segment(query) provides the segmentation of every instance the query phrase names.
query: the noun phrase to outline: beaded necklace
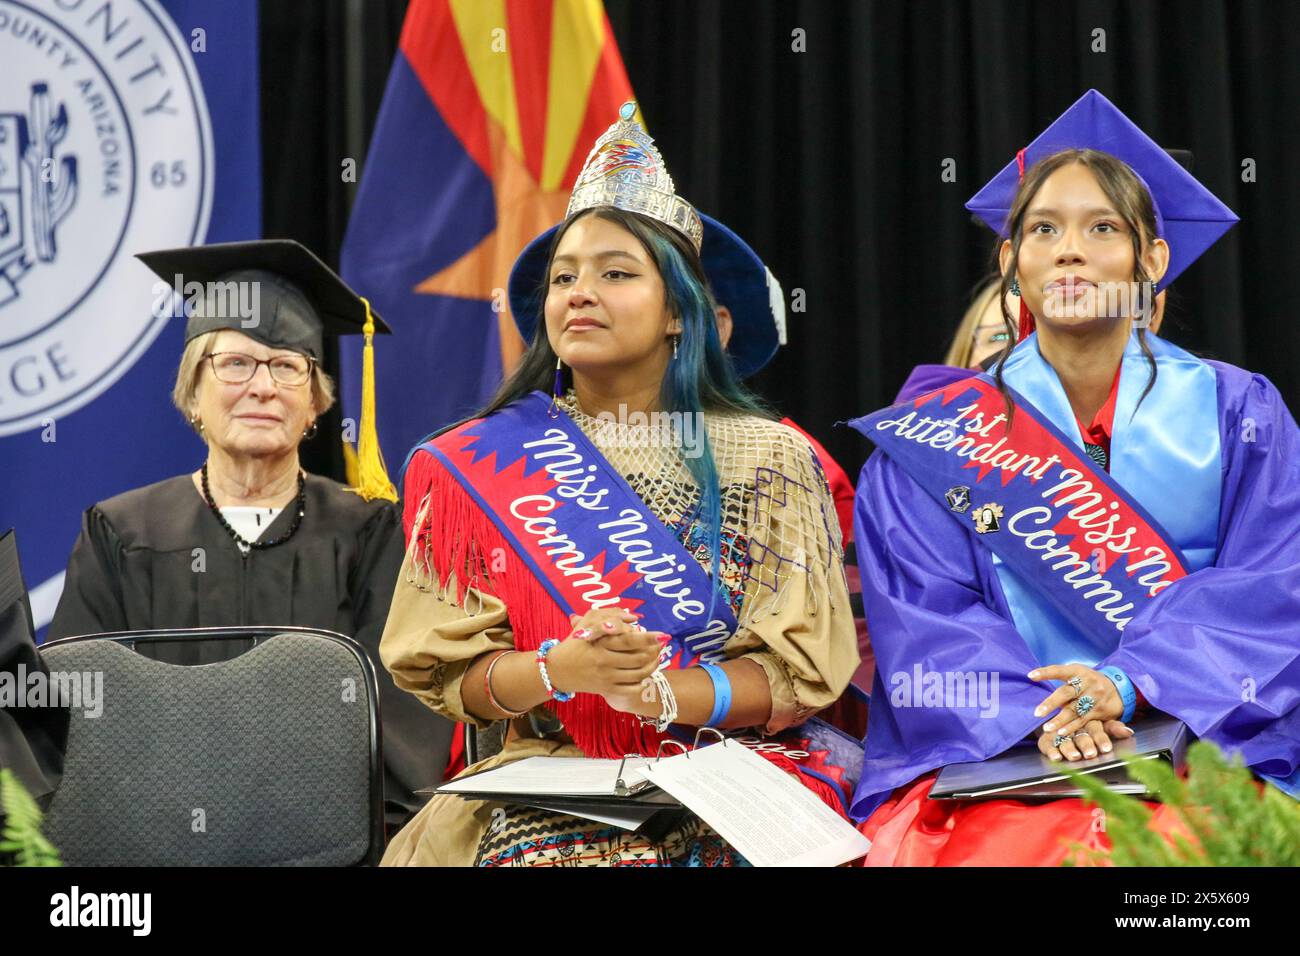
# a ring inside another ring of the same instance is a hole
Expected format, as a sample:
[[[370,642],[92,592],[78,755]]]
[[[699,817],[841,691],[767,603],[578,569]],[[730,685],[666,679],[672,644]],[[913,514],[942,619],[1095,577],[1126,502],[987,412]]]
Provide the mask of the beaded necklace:
[[[249,541],[243,538],[229,523],[216,504],[210,492],[208,477],[208,466],[206,460],[201,469],[201,483],[204,500],[220,524],[247,556],[248,549],[266,549],[280,544],[291,538],[298,530],[305,512],[305,473],[299,470],[297,495],[295,505],[296,512],[292,524],[283,535],[268,541],[261,540]]]

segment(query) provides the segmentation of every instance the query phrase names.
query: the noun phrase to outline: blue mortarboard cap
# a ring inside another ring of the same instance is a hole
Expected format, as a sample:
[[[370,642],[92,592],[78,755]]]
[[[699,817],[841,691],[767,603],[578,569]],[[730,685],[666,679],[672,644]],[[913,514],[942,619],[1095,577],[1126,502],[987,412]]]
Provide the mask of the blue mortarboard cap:
[[[1239,219],[1177,161],[1135,125],[1099,91],[1089,90],[1011,161],[966,204],[966,208],[999,234],[1005,236],[1006,220],[1021,178],[1021,159],[1025,170],[1040,160],[1064,149],[1089,148],[1109,153],[1127,163],[1147,186],[1155,202],[1158,235],[1167,241],[1170,251],[1169,267],[1159,284],[1165,289]]]

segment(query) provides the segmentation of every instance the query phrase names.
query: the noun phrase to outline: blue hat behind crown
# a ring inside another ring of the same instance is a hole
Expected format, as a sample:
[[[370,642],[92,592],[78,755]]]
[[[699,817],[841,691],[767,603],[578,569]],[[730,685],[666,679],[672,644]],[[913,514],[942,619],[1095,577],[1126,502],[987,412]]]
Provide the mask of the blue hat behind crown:
[[[1109,153],[1128,164],[1149,189],[1155,203],[1158,235],[1169,243],[1170,263],[1159,287],[1166,288],[1238,220],[1237,216],[1098,91],[1089,90],[1024,149],[1023,169],[1063,149],[1089,148]],[[1005,238],[1009,211],[1022,175],[1019,157],[1015,157],[966,204],[966,208]]]
[[[745,378],[762,368],[786,340],[784,299],[779,283],[748,244],[720,222],[699,213],[677,193],[657,148],[635,117],[636,103],[628,102],[620,110],[620,118],[597,141],[575,183],[566,216],[601,206],[612,206],[653,218],[681,232],[699,253],[716,301],[730,310],[734,329],[727,350],[739,377]],[[547,265],[558,224],[533,239],[515,261],[508,284],[510,310],[524,342],[532,342],[541,312]]]
[[[766,365],[786,339],[784,298],[780,285],[751,247],[724,225],[704,214],[698,214],[703,226],[701,259],[716,301],[731,310],[733,329],[727,351],[740,378],[746,378]],[[512,315],[525,342],[531,342],[541,313],[541,299],[551,247],[558,229],[558,224],[532,240],[515,262],[509,280],[509,298]]]

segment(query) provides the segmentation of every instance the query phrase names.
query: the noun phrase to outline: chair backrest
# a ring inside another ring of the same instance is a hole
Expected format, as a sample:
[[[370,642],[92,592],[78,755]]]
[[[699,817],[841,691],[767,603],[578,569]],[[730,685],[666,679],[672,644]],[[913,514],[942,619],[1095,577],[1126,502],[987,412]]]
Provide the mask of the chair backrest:
[[[505,737],[509,727],[509,721],[501,720],[493,722],[485,731],[478,731],[472,723],[463,723],[465,748],[465,761],[467,767],[489,757],[494,756],[504,749]]]
[[[52,673],[82,675],[82,686],[102,680],[99,704],[72,708],[63,778],[47,813],[46,834],[69,865],[349,865],[376,863],[383,850],[383,789],[375,673],[363,647],[341,634],[305,628],[210,628],[82,636],[49,642],[41,650]],[[182,639],[201,640],[255,639],[252,650],[219,663],[185,667],[150,659],[131,649],[144,641]]]

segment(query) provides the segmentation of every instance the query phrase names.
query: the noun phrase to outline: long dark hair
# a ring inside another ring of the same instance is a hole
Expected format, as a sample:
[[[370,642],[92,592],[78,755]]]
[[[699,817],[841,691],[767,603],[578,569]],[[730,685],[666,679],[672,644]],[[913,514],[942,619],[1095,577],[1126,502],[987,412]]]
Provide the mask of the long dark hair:
[[[1008,216],[1006,234],[1011,240],[1011,265],[1001,277],[999,302],[1004,324],[1010,336],[1008,345],[996,360],[995,381],[1005,400],[1009,419],[1013,416],[1014,406],[1003,377],[1003,365],[1015,345],[1018,332],[1018,322],[1013,320],[1006,303],[1018,261],[1025,217],[1030,204],[1048,177],[1062,167],[1076,163],[1090,170],[1103,192],[1129,228],[1134,254],[1133,281],[1139,283],[1139,309],[1144,311],[1152,308],[1153,303],[1146,300],[1151,280],[1143,266],[1141,257],[1144,245],[1157,237],[1155,207],[1150,192],[1130,166],[1111,154],[1091,149],[1066,149],[1044,158],[1028,169],[1015,195]],[[1138,402],[1139,406],[1155,384],[1157,373],[1156,361],[1147,341],[1145,326],[1137,329],[1140,347],[1149,364],[1149,378]],[[994,250],[994,264],[997,269],[1002,239],[998,240]]]
[[[665,306],[682,324],[676,356],[670,361],[660,387],[660,406],[664,411],[691,414],[707,411],[736,412],[775,420],[775,416],[742,384],[724,350],[717,328],[716,306],[701,259],[688,239],[674,228],[642,215],[606,205],[574,213],[556,232],[541,285],[534,293],[532,304],[538,317],[533,338],[516,368],[482,410],[427,437],[421,443],[471,420],[485,417],[534,391],[549,392],[553,387],[557,357],[547,335],[543,309],[554,256],[567,230],[580,219],[589,215],[624,227],[639,241],[657,269],[665,287]],[[687,468],[702,492],[697,514],[709,542],[716,599],[721,547],[721,495],[717,469],[706,430],[702,429],[703,454],[684,456]],[[572,371],[566,367],[562,371],[564,388],[572,384]]]
[[[546,334],[543,310],[553,257],[567,231],[579,220],[589,216],[618,224],[632,233],[649,255],[665,284],[665,306],[683,325],[676,358],[670,364],[661,385],[660,402],[665,411],[734,411],[771,418],[771,413],[742,384],[724,350],[717,331],[716,306],[700,257],[685,236],[675,229],[643,215],[609,206],[603,206],[577,212],[558,228],[549,255],[543,286],[534,291],[533,306],[538,316],[536,332],[514,373],[506,379],[486,406],[470,418],[485,417],[534,390],[551,390],[557,357]],[[572,370],[563,369],[565,387],[572,384]]]

